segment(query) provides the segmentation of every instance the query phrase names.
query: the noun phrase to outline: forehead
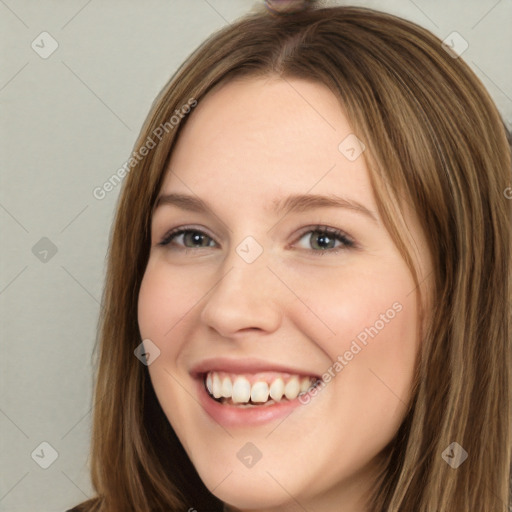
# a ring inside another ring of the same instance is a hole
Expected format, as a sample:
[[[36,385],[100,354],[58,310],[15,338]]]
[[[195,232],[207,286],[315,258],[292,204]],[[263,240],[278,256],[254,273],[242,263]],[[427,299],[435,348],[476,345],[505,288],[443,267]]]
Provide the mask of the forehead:
[[[338,146],[352,133],[351,126],[334,94],[322,84],[296,79],[272,77],[231,81],[212,91],[202,99],[187,120],[174,149],[161,191],[176,191],[222,197],[229,193],[231,200],[235,200],[234,194],[247,204],[257,200],[260,207],[270,211],[283,194],[326,193],[357,196],[359,200],[374,203],[364,157],[350,161]]]

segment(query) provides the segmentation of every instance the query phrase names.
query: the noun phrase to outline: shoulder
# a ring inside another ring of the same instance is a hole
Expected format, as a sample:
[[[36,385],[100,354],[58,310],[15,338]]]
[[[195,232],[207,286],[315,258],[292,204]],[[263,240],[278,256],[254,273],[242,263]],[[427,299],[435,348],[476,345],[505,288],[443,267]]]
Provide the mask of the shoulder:
[[[87,500],[83,502],[77,504],[70,509],[68,509],[64,512],[100,512],[104,510],[102,506],[102,499],[98,497],[94,497]]]

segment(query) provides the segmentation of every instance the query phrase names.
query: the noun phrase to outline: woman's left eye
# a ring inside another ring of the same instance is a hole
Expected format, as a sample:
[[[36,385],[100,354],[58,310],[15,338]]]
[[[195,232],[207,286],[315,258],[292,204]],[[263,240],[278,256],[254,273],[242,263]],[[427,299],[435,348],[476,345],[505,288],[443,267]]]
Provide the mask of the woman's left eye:
[[[320,253],[321,256],[327,251],[331,253],[337,254],[340,250],[334,250],[334,245],[336,241],[340,242],[338,248],[342,250],[346,249],[355,248],[356,246],[355,242],[346,234],[340,230],[323,226],[315,226],[314,229],[310,229],[302,234],[299,240],[302,240],[307,235],[309,235],[309,245],[312,247],[316,247],[320,250],[305,248],[315,253]]]
[[[340,230],[323,226],[314,226],[300,236],[299,241],[305,238],[309,234],[309,244],[311,248],[305,248],[306,250],[323,255],[326,251],[336,254],[340,251],[334,250],[336,241],[340,242],[342,251],[344,249],[354,248],[356,244],[350,237]],[[213,239],[204,232],[198,229],[186,228],[176,228],[168,233],[158,245],[163,246],[172,244],[188,249],[212,247],[212,242],[215,243]],[[181,243],[177,243],[176,240],[181,240]]]

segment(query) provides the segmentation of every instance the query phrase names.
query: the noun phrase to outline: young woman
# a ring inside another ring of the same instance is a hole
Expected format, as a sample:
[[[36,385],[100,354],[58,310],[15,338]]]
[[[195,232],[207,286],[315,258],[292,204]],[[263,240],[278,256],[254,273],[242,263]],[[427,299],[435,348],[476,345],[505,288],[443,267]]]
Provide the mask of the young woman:
[[[511,160],[505,127],[488,93],[466,64],[426,30],[401,18],[363,8],[333,7],[277,15],[275,11],[250,14],[213,35],[187,60],[157,98],[142,129],[127,168],[112,234],[101,324],[92,445],[92,481],[98,495],[73,511],[242,511],[445,512],[457,511],[508,512],[511,459],[511,249],[512,203],[505,192],[511,183]]]

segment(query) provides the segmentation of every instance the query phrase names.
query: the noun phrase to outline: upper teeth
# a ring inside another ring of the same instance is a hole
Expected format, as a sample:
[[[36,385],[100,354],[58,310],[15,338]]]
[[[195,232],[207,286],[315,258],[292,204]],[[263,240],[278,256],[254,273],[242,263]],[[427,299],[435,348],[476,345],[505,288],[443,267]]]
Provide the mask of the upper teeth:
[[[231,398],[234,403],[247,403],[250,401],[254,403],[263,403],[268,401],[269,397],[275,401],[279,401],[284,397],[289,400],[295,399],[300,393],[308,390],[316,379],[310,377],[288,376],[270,376],[258,378],[251,384],[250,380],[246,376],[227,374],[220,372],[208,372],[206,376],[206,386],[209,393],[215,398]]]

